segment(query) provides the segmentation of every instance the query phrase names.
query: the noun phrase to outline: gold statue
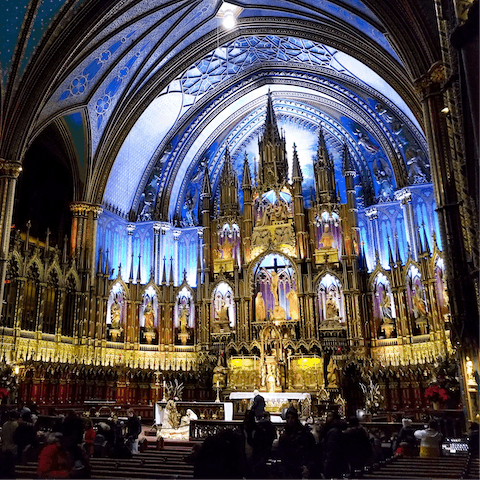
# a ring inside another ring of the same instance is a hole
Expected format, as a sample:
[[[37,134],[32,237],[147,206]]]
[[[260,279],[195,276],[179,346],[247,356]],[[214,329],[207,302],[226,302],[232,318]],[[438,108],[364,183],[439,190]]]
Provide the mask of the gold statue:
[[[114,329],[119,329],[120,327],[120,312],[121,314],[120,306],[118,302],[117,298],[115,298],[114,302],[111,306],[111,328]]]
[[[146,306],[144,312],[144,322],[145,330],[150,331],[154,329],[154,321],[155,317],[153,308],[152,303],[153,302],[149,301]]]
[[[335,298],[334,297],[332,292],[330,292],[327,297],[326,304],[326,318],[329,319],[335,318],[339,316],[339,310],[337,302]]]
[[[181,315],[179,319],[180,331],[181,334],[186,334],[187,332],[187,318],[188,316],[187,309],[186,307],[182,309]]]
[[[231,241],[230,241],[228,237],[226,237],[224,242],[222,246],[221,247],[223,254],[222,259],[228,259],[232,258],[232,253],[233,245]]]
[[[255,300],[255,306],[256,320],[259,321],[265,321],[266,318],[265,303],[261,292],[258,292],[256,297]]]
[[[426,303],[423,297],[422,293],[423,293],[421,288],[417,287],[414,292],[413,299],[412,298],[413,307],[413,311],[415,318],[422,317],[426,316],[427,310]]]
[[[337,367],[335,361],[331,359],[327,367],[327,388],[331,388],[333,389],[338,388],[338,376]]]
[[[214,388],[218,385],[219,388],[222,389],[226,387],[226,376],[228,369],[223,366],[222,362],[222,358],[220,355],[218,358],[216,367],[213,370],[213,380],[212,378],[213,388]]]
[[[299,307],[298,296],[295,290],[291,289],[288,293],[287,296],[289,303],[289,311],[290,319],[295,321],[299,320]]]
[[[330,233],[329,225],[325,223],[324,231],[320,239],[320,248],[326,249],[329,248],[333,248],[334,238],[331,232]]]
[[[218,330],[227,329],[227,331],[230,327],[229,323],[228,308],[224,299],[222,299],[222,303],[219,309],[215,310],[216,316],[215,323]]]

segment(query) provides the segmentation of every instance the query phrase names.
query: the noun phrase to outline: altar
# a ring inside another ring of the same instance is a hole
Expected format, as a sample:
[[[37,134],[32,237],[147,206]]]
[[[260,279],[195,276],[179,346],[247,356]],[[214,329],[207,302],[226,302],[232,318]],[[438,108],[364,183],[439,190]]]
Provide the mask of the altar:
[[[284,421],[281,417],[282,411],[290,406],[294,406],[300,413],[301,411],[302,402],[311,398],[309,393],[293,392],[259,392],[261,396],[265,399],[265,410],[270,413],[272,422],[276,423]],[[234,414],[242,415],[249,408],[254,397],[253,392],[232,392],[229,397],[233,405]]]

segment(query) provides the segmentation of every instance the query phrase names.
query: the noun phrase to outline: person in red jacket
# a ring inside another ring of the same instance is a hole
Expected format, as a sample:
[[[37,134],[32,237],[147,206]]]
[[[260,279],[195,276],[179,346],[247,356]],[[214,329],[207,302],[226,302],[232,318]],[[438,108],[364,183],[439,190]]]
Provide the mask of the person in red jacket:
[[[72,467],[72,460],[67,450],[61,445],[62,434],[58,432],[50,433],[47,439],[47,444],[40,453],[38,460],[37,474],[38,478],[51,479],[60,479],[69,478]]]
[[[86,422],[84,437],[85,443],[85,451],[90,458],[93,454],[93,449],[94,441],[96,434],[91,421]]]

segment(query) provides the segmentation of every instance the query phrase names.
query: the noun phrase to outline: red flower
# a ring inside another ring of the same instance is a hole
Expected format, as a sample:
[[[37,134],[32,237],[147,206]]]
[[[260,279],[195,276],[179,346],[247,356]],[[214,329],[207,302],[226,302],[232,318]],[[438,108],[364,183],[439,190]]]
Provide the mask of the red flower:
[[[426,390],[424,395],[426,399],[427,399],[433,402],[443,402],[447,400],[448,396],[447,391],[443,388],[442,388],[437,385],[430,385]]]

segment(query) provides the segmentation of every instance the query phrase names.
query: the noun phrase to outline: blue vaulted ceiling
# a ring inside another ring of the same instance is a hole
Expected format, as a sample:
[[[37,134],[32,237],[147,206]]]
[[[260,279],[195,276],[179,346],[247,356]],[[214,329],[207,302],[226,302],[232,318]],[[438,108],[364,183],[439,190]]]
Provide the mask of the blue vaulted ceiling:
[[[236,6],[242,7],[237,26],[232,32],[225,32],[216,14],[222,5],[221,0],[143,1],[123,0],[111,11],[102,24],[81,40],[58,76],[56,84],[38,117],[38,132],[58,116],[68,117],[75,112],[85,112],[85,128],[89,128],[85,164],[92,187],[85,195],[87,200],[98,201],[124,214],[133,211],[139,220],[183,216],[184,197],[199,194],[192,186],[198,185],[204,165],[208,163],[212,184],[216,186],[223,159],[222,154],[228,141],[238,169],[245,150],[253,163],[256,138],[261,129],[268,88],[273,94],[275,111],[286,134],[290,157],[293,140],[297,141],[305,179],[306,194],[311,182],[311,159],[319,123],[325,128],[327,142],[339,170],[338,178],[341,188],[340,153],[343,142],[348,144],[358,172],[357,191],[360,200],[367,204],[391,197],[394,189],[410,184],[430,181],[426,146],[408,88],[398,88],[406,76],[399,59],[386,39],[384,27],[364,3],[356,0],[306,1],[234,1]],[[45,1],[35,2],[38,7],[29,26],[31,34],[25,43],[23,64],[16,74],[21,75],[48,28],[59,16],[82,11],[82,2]],[[4,80],[8,72],[16,39],[21,33],[22,20],[33,2],[16,2],[19,13],[11,19],[0,58]],[[368,51],[379,60],[368,63]],[[102,193],[98,199],[94,185]]]

